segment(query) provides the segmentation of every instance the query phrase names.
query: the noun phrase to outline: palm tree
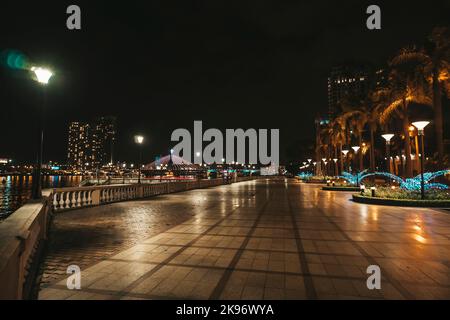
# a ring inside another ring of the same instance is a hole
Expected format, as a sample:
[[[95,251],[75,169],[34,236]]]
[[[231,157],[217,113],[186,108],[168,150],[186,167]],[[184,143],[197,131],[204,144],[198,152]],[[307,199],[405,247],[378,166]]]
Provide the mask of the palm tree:
[[[334,168],[336,176],[339,175],[339,171],[342,172],[343,170],[342,148],[345,141],[345,127],[341,124],[339,116],[331,122],[328,127],[328,133],[330,138],[330,142],[333,147],[333,155],[334,159],[338,159],[340,162],[340,171],[336,162]],[[339,153],[339,158],[338,156]]]
[[[368,125],[370,133],[370,168],[371,172],[375,172],[375,139],[374,137],[380,123],[380,112],[388,105],[389,89],[381,87],[373,89],[369,92],[368,99],[368,105],[369,107],[367,111],[368,115]]]
[[[384,109],[381,114],[381,122],[385,123],[395,115],[399,117],[402,121],[404,140],[404,146],[406,161],[406,169],[405,176],[408,178],[412,177],[411,147],[409,139],[409,130],[410,123],[408,110],[411,103],[415,103],[432,106],[429,87],[424,76],[424,63],[423,59],[416,55],[417,51],[415,48],[404,48],[389,63],[391,69],[389,85],[389,104]]]
[[[342,150],[343,150],[343,146],[346,142],[346,125],[345,121],[343,121],[342,117],[336,117],[332,122],[330,125],[332,129],[331,128],[331,132],[335,146],[335,158],[339,159],[340,167],[340,168],[337,173],[339,176],[339,172],[343,173],[344,169],[344,164]],[[338,154],[339,156],[336,155]]]
[[[442,99],[442,92],[444,92],[450,97],[449,93],[450,83],[449,79],[450,67],[450,30],[446,27],[438,27],[433,30],[429,38],[430,41],[428,49],[424,52],[426,64],[425,72],[432,85],[434,117],[434,121],[438,159],[438,165],[442,166],[444,155],[443,130]]]
[[[343,109],[344,111],[341,117],[345,122],[349,124],[358,140],[358,144],[361,148],[362,142],[362,136],[369,119],[368,116],[368,105],[363,101],[358,99],[352,98],[354,99],[345,99],[342,104]],[[363,169],[363,155],[361,150],[359,156],[359,170],[362,171]],[[350,141],[347,142],[350,144]]]
[[[352,125],[353,129],[354,127],[355,134],[358,140],[358,146],[361,147],[362,145],[362,137],[364,130],[365,127],[368,121],[368,116],[366,112],[365,112],[362,107],[360,110],[356,110],[352,112],[351,113],[351,117],[350,117]],[[362,149],[360,149],[359,154],[359,171],[363,171],[364,170],[363,159],[363,154]]]

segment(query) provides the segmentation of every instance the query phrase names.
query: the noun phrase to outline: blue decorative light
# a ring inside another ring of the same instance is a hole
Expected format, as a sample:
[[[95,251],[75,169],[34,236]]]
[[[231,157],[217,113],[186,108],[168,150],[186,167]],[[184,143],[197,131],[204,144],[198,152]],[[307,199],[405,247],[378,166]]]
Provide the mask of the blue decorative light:
[[[432,172],[432,173],[428,172],[423,174],[424,178],[425,186],[425,190],[433,189],[444,190],[450,189],[447,185],[439,183],[430,183],[430,181],[440,176],[442,176],[450,173],[450,170],[441,170],[443,171]],[[421,186],[421,175],[419,175],[411,179],[406,179],[400,186],[405,189],[408,190],[420,190]]]
[[[349,184],[357,186],[356,185],[359,183],[364,179],[373,174],[369,174],[368,175],[367,170],[364,170],[354,175],[348,172],[342,172],[342,176],[339,176],[339,178],[341,178],[349,182]]]
[[[421,188],[421,174],[413,178],[402,179],[402,178],[388,172],[384,172],[366,173],[366,170],[356,175],[353,175],[349,173],[345,172],[339,177],[348,181],[351,185],[356,185],[358,181],[360,182],[370,176],[383,176],[395,181],[399,184],[402,189],[409,191],[419,191]],[[435,189],[440,190],[446,190],[450,188],[447,185],[439,183],[430,183],[430,181],[438,177],[443,175],[450,174],[450,170],[443,170],[441,171],[424,173],[425,190]]]
[[[302,180],[306,180],[310,179],[313,175],[312,173],[303,173],[305,172],[298,174],[297,176]]]

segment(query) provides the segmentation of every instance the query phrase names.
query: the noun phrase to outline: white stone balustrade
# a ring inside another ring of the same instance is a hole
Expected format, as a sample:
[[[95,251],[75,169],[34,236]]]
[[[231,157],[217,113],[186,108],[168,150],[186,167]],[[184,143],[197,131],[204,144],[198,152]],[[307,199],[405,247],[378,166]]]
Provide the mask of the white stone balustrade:
[[[200,180],[178,181],[138,184],[128,184],[108,185],[84,187],[57,188],[52,190],[51,198],[54,211],[58,211],[75,209],[85,207],[100,205],[109,203],[150,197],[158,195],[208,187],[216,186],[229,183],[223,179],[210,179],[208,180]],[[255,179],[255,177],[239,177],[233,182],[237,182]]]
[[[105,204],[114,202],[151,197],[157,195],[215,186],[229,183],[224,179],[212,179],[210,180],[202,180],[120,185],[115,185],[69,188],[57,188],[52,190],[48,189],[43,191],[43,198],[39,200],[29,201],[6,219],[0,225],[0,299],[25,299],[29,297],[32,282],[37,271],[37,262],[48,234],[51,212],[55,212]],[[234,180],[233,182],[247,181],[256,177],[242,177]]]

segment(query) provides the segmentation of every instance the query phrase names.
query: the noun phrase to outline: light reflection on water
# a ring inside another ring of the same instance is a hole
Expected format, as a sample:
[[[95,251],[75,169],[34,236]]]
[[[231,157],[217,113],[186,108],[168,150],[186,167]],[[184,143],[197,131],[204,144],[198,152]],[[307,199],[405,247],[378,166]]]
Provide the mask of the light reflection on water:
[[[31,197],[32,177],[30,176],[4,176],[0,178],[0,200],[1,198],[0,207],[0,220],[4,219],[17,209]],[[43,188],[51,188],[77,186],[81,181],[81,176],[43,176]]]

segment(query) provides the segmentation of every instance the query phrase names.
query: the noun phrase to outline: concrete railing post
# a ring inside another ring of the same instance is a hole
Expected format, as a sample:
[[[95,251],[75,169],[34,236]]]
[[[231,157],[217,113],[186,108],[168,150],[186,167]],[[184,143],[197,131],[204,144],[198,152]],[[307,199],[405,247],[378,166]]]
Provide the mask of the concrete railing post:
[[[99,205],[100,203],[100,189],[96,189],[92,191],[91,197],[92,201],[92,205]]]

